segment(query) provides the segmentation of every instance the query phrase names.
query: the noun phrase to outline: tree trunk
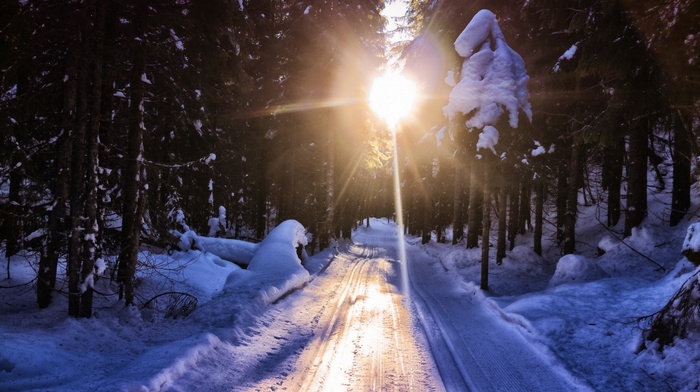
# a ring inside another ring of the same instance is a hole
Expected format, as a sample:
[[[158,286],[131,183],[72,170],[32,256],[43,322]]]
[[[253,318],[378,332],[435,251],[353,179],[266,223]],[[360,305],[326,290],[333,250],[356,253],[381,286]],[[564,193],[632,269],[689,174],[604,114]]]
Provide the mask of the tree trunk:
[[[88,61],[78,61],[78,68],[76,102],[76,117],[77,121],[73,135],[72,145],[73,149],[72,154],[70,202],[70,210],[71,232],[69,240],[68,263],[68,314],[76,317],[80,316],[81,279],[80,279],[82,260],[83,235],[85,220],[83,215],[85,199],[85,154],[88,108],[87,86],[89,82]],[[79,45],[83,55],[89,53],[87,22],[83,14],[81,22],[83,27],[82,41]]]
[[[479,163],[473,162],[470,166],[470,179],[469,192],[468,221],[466,248],[471,249],[478,247],[478,242],[479,230],[482,228],[480,224],[483,218],[482,207],[483,200],[479,182],[482,176],[480,176],[477,170],[477,166],[481,166]]]
[[[602,188],[608,192],[607,202],[608,206],[607,217],[607,225],[611,227],[616,225],[619,221],[621,212],[620,206],[622,173],[624,161],[624,139],[614,145],[605,148],[604,155]]]
[[[325,198],[324,202],[325,210],[325,219],[320,234],[321,250],[330,245],[335,219],[335,205],[334,207],[335,196],[334,192],[335,178],[334,172],[335,168],[335,140],[333,130],[329,130],[327,137],[327,159],[325,167]]]
[[[513,249],[515,245],[515,241],[518,233],[518,228],[520,212],[520,204],[519,200],[520,196],[518,183],[508,189],[510,196],[510,201],[508,218],[508,222],[507,233],[509,244],[509,250]]]
[[[673,145],[673,176],[672,199],[672,208],[669,219],[669,223],[671,227],[678,225],[684,216],[690,206],[691,170],[691,162],[693,141],[690,126],[692,119],[679,112],[677,115]]]
[[[98,157],[101,116],[102,72],[105,7],[107,2],[96,2],[94,13],[94,27],[92,37],[94,44],[91,52],[93,57],[92,62],[92,77],[89,126],[86,141],[87,162],[86,169],[86,187],[85,220],[81,280],[81,286],[85,288],[80,300],[80,317],[92,317],[93,289],[95,279],[94,270],[98,252],[98,243],[97,238],[99,234],[98,213],[98,189],[99,161]]]
[[[523,178],[520,183],[519,207],[518,222],[518,234],[524,235],[528,229],[531,229],[530,213],[531,191],[531,186],[529,180],[525,178]]]
[[[489,164],[484,164],[484,172],[482,184],[483,190],[483,194],[482,199],[483,203],[482,210],[482,232],[481,255],[481,275],[480,286],[482,290],[487,291],[489,290],[488,283],[489,260],[490,220],[490,208],[492,172]]]
[[[535,253],[541,256],[542,254],[542,245],[543,223],[543,211],[545,191],[545,184],[541,179],[537,179],[535,183],[536,200],[535,203],[535,216],[534,239],[533,249]]]
[[[465,175],[470,171],[466,170],[467,158],[466,154],[467,148],[467,141],[464,115],[458,114],[451,119],[449,125],[454,136],[456,149],[453,160],[454,165],[453,216],[453,235],[452,244],[454,245],[460,242],[464,236],[464,220],[465,208],[468,204],[465,195]],[[454,74],[455,80],[459,80],[461,77],[462,58],[457,58],[454,68]]]
[[[647,165],[648,143],[648,121],[641,121],[631,133],[629,139],[629,154],[627,171],[628,177],[628,184],[627,205],[625,217],[624,237],[629,237],[632,233],[632,228],[640,226],[646,216],[647,208]]]
[[[502,183],[505,181],[501,181],[501,185],[497,191],[499,203],[498,204],[498,231],[497,248],[496,261],[499,266],[502,262],[506,255],[506,244],[507,220],[508,188]],[[503,180],[504,176],[500,179]]]
[[[16,110],[13,114],[17,121],[12,128],[12,133],[9,137],[12,145],[10,160],[8,199],[8,208],[6,220],[2,222],[6,240],[5,255],[7,259],[7,276],[10,280],[10,258],[20,251],[22,247],[22,231],[21,190],[24,177],[24,166],[20,158],[24,153],[19,147],[19,141],[23,139],[29,131],[28,124],[30,117],[29,101],[31,86],[31,76],[28,71],[28,58],[24,55],[18,62],[16,86],[16,94],[18,102],[15,106]],[[21,33],[22,42],[27,43],[32,26],[28,26]]]
[[[254,224],[256,236],[256,239],[261,240],[265,237],[267,224],[267,209],[269,188],[268,183],[266,164],[267,155],[264,147],[262,147],[260,152],[259,152],[257,172],[257,189]]]
[[[134,281],[140,243],[141,216],[142,190],[143,139],[144,121],[145,69],[146,65],[145,36],[145,24],[147,8],[146,2],[141,2],[137,7],[134,21],[137,39],[133,40],[134,52],[130,98],[130,113],[126,160],[123,176],[122,246],[119,257],[118,280],[120,287],[120,299],[124,297],[126,306],[132,305],[134,298]]]
[[[418,175],[422,178],[423,187],[425,191],[420,193],[420,201],[421,207],[419,212],[420,216],[421,240],[422,244],[426,244],[430,242],[433,228],[437,229],[436,224],[439,220],[439,209],[434,198],[439,200],[437,193],[436,181],[432,176],[430,163],[425,163],[420,166]],[[436,233],[438,238],[440,233]]]
[[[459,159],[455,162],[454,179],[453,206],[453,235],[452,244],[454,245],[460,242],[464,236],[464,180],[465,172],[462,160],[458,158]]]
[[[571,254],[575,252],[575,231],[578,202],[578,195],[579,165],[580,146],[575,143],[571,149],[571,158],[569,170],[567,197],[566,199],[567,203],[565,217],[563,254]]]
[[[568,174],[566,165],[560,165],[557,169],[557,183],[556,206],[556,235],[557,243],[560,244],[565,240],[564,229],[566,219],[567,205],[567,191],[569,186],[568,181]]]
[[[51,303],[53,290],[55,286],[58,262],[61,248],[66,239],[66,206],[69,196],[69,187],[72,143],[72,134],[71,130],[76,124],[75,112],[76,102],[77,53],[73,44],[66,60],[66,72],[67,78],[64,85],[61,133],[57,140],[56,167],[56,181],[54,189],[54,205],[49,215],[46,245],[46,251],[42,253],[39,264],[37,284],[37,303],[40,308],[47,308]]]

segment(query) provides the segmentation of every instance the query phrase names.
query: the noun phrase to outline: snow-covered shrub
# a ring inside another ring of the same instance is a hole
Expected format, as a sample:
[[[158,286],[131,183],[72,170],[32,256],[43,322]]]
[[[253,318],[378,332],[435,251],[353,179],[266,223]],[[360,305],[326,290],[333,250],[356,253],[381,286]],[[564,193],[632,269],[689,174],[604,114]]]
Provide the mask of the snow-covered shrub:
[[[690,332],[700,333],[700,269],[698,269],[683,285],[674,295],[663,308],[652,317],[650,328],[646,337],[647,341],[656,342],[660,348],[673,343],[675,338],[686,338]]]

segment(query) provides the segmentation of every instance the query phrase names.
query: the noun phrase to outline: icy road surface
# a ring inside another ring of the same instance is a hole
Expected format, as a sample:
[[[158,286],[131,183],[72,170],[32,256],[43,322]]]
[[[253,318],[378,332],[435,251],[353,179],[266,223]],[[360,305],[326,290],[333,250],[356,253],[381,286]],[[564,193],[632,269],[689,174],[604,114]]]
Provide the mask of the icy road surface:
[[[589,389],[574,379],[543,345],[537,345],[515,318],[503,313],[479,291],[468,285],[461,285],[434,271],[441,266],[415,246],[407,246],[411,294],[409,299],[400,294],[400,264],[396,251],[396,226],[373,219],[371,229],[358,229],[352,245],[345,246],[326,269],[304,288],[278,301],[262,317],[258,326],[246,334],[251,336],[239,345],[225,344],[217,348],[217,354],[201,361],[197,368],[185,372],[168,390],[200,389],[204,385],[212,390],[267,391],[572,391]]]

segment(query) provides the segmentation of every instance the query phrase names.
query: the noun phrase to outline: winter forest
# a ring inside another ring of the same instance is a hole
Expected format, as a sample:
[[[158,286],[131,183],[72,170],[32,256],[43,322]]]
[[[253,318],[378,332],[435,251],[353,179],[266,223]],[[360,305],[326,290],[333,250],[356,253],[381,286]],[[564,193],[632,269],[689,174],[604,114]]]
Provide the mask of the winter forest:
[[[179,254],[206,237],[257,244],[293,219],[307,231],[297,255],[303,260],[338,249],[342,241],[356,241],[354,234],[397,218],[395,195],[400,192],[404,233],[414,246],[445,245],[478,252],[478,288],[490,292],[489,265],[497,268],[523,245],[538,257],[555,260],[566,255],[603,253],[606,247],[589,243],[590,226],[618,241],[637,236],[652,218],[662,232],[682,233],[698,219],[698,132],[700,121],[700,2],[693,0],[491,0],[410,0],[402,15],[386,17],[384,9],[399,0],[3,0],[0,4],[0,257],[0,296],[19,287],[29,291],[38,312],[60,306],[60,313],[79,320],[92,317],[99,298],[111,298],[123,306],[141,306],[156,293],[142,291],[141,275],[159,269],[143,251]],[[652,322],[651,336],[661,347],[700,330],[700,278],[695,277]],[[416,86],[417,98],[410,113],[392,130],[372,110],[367,97],[375,77],[395,68]],[[630,241],[633,250],[668,273],[682,256],[681,249],[661,263],[644,255]],[[29,259],[33,276],[20,283],[12,270]],[[3,310],[20,312],[7,296]],[[700,248],[684,247],[690,261]],[[9,368],[0,351],[0,375]],[[672,298],[666,294],[657,300],[662,306]]]

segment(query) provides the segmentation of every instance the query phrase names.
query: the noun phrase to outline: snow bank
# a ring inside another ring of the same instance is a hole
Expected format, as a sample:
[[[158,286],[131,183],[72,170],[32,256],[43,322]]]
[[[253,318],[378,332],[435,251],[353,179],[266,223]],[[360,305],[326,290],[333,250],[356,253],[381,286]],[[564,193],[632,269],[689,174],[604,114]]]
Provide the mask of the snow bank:
[[[245,265],[249,263],[258,249],[259,244],[252,243],[244,241],[231,239],[206,237],[200,236],[192,231],[186,231],[180,238],[178,245],[184,252],[193,249],[211,253],[225,260]]]
[[[549,283],[549,287],[554,287],[568,283],[576,283],[592,281],[607,277],[604,271],[592,260],[582,256],[569,254],[564,256],[559,260],[554,274]]]
[[[200,302],[206,302],[222,291],[229,275],[236,273],[242,269],[238,266],[212,253],[203,253],[198,251],[186,252],[180,262],[180,264],[185,265],[181,273],[184,286],[183,290],[196,296]]]

